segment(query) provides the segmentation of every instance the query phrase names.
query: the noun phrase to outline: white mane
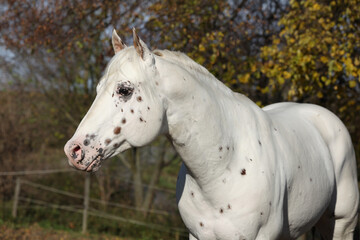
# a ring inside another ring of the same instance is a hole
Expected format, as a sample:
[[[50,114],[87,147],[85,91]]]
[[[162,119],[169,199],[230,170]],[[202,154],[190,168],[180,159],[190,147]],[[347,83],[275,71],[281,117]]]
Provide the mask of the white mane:
[[[156,56],[162,57],[166,60],[171,62],[177,65],[183,66],[188,72],[194,72],[198,75],[203,76],[199,78],[198,79],[198,80],[211,82],[215,88],[220,89],[224,91],[224,93],[229,94],[233,92],[219,80],[203,66],[196,62],[184,53],[177,51],[163,50],[159,50],[157,49],[153,51]]]

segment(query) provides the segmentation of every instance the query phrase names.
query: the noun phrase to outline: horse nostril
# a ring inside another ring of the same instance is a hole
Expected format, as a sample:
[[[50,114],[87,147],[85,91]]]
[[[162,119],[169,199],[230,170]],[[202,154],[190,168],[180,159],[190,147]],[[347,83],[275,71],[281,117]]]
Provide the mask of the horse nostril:
[[[75,160],[79,161],[80,162],[82,161],[84,157],[84,153],[79,145],[77,145],[72,149],[71,153],[71,157]]]

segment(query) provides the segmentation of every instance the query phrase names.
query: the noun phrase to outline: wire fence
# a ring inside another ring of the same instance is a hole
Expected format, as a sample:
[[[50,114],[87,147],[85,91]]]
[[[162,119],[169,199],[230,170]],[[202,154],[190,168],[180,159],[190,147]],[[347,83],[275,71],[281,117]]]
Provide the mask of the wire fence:
[[[179,237],[188,237],[188,232],[185,228],[171,227],[164,227],[163,225],[155,224],[128,218],[122,217],[89,207],[91,203],[102,204],[118,208],[139,212],[148,212],[159,215],[168,216],[172,213],[165,210],[157,209],[150,209],[148,210],[127,205],[93,198],[89,198],[89,189],[85,190],[87,185],[88,189],[89,187],[90,174],[86,174],[85,181],[85,188],[84,195],[62,190],[56,188],[26,180],[19,176],[50,174],[58,173],[77,172],[76,170],[70,169],[51,169],[49,170],[37,170],[27,171],[5,172],[0,172],[0,176],[17,176],[16,180],[12,210],[13,217],[17,217],[17,210],[19,207],[19,201],[37,205],[37,207],[58,209],[75,213],[83,214],[82,230],[85,234],[87,227],[87,219],[88,215],[135,225],[175,235],[175,239],[179,239]],[[52,203],[38,199],[20,196],[21,190],[21,186],[25,186],[24,185],[39,189],[43,191],[50,192],[73,198],[78,199],[83,201],[83,206],[79,205],[71,206]],[[153,189],[173,194],[174,191],[157,187]],[[303,235],[296,240],[306,240],[306,235]],[[123,181],[129,183],[134,184],[132,181]]]
[[[89,201],[92,202],[105,205],[121,208],[131,210],[143,212],[148,212],[156,214],[164,215],[168,216],[169,212],[168,211],[153,209],[148,209],[139,208],[131,206],[124,204],[122,204],[106,201],[93,198],[89,198]],[[24,184],[47,191],[79,199],[84,199],[84,195],[74,193],[57,189],[52,187],[50,187],[40,184],[21,179],[21,183]]]
[[[173,227],[167,227],[160,225],[128,218],[122,217],[89,207],[92,204],[101,204],[117,208],[140,212],[148,212],[154,214],[165,216],[169,216],[171,212],[159,209],[145,209],[132,206],[98,199],[89,197],[90,189],[90,174],[85,174],[84,189],[84,195],[59,189],[46,185],[33,182],[25,179],[21,176],[32,175],[36,175],[60,173],[77,172],[72,169],[50,169],[48,170],[40,170],[8,172],[0,172],[0,176],[16,176],[16,180],[12,210],[12,215],[15,219],[17,215],[17,210],[19,206],[19,202],[25,202],[47,208],[59,209],[76,213],[83,214],[82,231],[84,234],[87,230],[87,221],[88,215],[94,216],[140,226],[162,232],[165,232],[170,234],[174,234],[176,239],[188,236],[187,230],[183,228]],[[76,199],[83,201],[83,207],[57,204],[38,199],[21,196],[21,189],[23,186],[35,188],[45,192],[49,192]],[[173,191],[156,187],[156,190],[170,193],[174,193]],[[123,181],[125,182],[132,183],[129,181]]]

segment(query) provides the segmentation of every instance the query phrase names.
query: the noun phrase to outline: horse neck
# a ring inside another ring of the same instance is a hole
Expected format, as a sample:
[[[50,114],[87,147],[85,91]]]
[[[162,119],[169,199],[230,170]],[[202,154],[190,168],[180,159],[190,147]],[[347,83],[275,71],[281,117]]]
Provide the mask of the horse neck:
[[[249,130],[245,123],[254,122],[254,111],[261,110],[252,102],[244,96],[234,93],[214,77],[204,76],[200,74],[187,72],[173,66],[175,69],[167,68],[172,74],[163,81],[164,84],[178,89],[169,91],[167,98],[167,108],[166,110],[169,134],[175,148],[182,158],[190,174],[203,188],[206,184],[210,185],[213,180],[217,179],[228,170],[228,167],[235,157],[238,146],[242,145],[240,141],[248,141],[241,136],[247,136]]]

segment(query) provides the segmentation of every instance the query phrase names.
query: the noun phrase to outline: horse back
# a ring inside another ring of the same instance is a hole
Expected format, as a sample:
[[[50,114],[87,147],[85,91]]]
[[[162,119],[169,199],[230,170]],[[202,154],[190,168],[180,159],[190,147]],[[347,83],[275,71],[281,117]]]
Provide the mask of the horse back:
[[[267,106],[262,109],[272,117],[278,115],[277,118],[285,115],[290,116],[289,121],[301,122],[302,121],[313,126],[314,128],[326,145],[330,153],[334,166],[334,170],[340,171],[341,165],[346,161],[353,167],[355,174],[356,172],[356,164],[353,146],[349,133],[346,127],[338,117],[330,111],[320,106],[312,104],[284,103],[278,103]],[[340,172],[337,172],[337,177]]]

